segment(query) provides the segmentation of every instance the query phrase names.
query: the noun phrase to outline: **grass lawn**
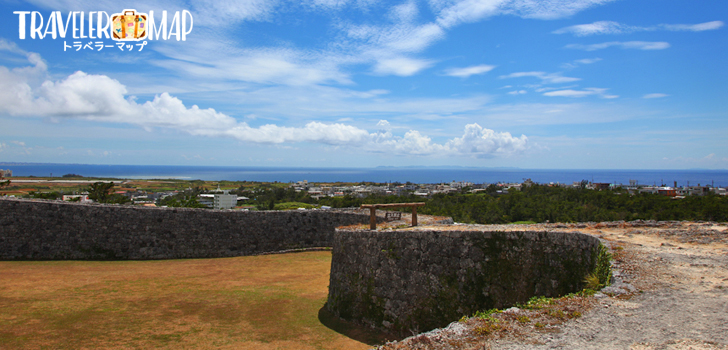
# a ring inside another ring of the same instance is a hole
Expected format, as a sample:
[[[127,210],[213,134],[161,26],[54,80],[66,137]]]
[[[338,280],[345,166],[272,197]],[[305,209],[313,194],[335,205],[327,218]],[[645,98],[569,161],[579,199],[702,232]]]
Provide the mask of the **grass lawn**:
[[[318,206],[305,203],[297,202],[285,202],[283,203],[279,203],[275,204],[274,209],[275,210],[295,210],[299,208],[303,208],[308,209],[316,208]]]
[[[331,252],[306,252],[289,254],[213,259],[148,261],[96,261],[0,262],[0,349],[96,349],[100,348],[131,349],[148,348],[201,349],[368,349],[370,344],[381,343],[383,338],[366,330],[338,322],[321,310],[327,298]]]

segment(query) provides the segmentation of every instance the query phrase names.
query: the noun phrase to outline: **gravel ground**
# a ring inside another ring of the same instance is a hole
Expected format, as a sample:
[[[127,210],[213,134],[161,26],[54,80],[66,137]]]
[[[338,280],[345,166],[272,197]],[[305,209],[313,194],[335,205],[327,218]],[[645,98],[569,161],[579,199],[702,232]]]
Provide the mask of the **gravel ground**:
[[[573,224],[503,225],[485,226],[496,230],[532,230],[577,231],[598,236],[615,254],[614,268],[615,272],[614,284],[587,300],[590,306],[581,316],[553,326],[539,328],[527,323],[506,331],[498,336],[478,336],[470,322],[453,323],[445,329],[433,331],[395,343],[384,345],[383,349],[643,349],[728,349],[728,232],[726,223],[652,222],[632,222]]]

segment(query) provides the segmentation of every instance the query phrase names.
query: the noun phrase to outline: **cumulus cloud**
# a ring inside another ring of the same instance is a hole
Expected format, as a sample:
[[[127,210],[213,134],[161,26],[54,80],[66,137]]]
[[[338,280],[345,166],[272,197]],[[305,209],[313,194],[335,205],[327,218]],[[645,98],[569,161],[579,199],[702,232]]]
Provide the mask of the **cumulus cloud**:
[[[578,49],[588,51],[594,51],[604,49],[611,47],[619,47],[623,49],[655,50],[660,50],[669,48],[670,44],[666,42],[648,42],[640,41],[618,42],[608,42],[596,44],[587,45],[577,44],[572,44],[566,45],[566,48],[574,49]]]
[[[576,98],[595,95],[607,99],[611,99],[620,97],[615,95],[610,95],[606,93],[608,89],[604,88],[587,88],[583,90],[578,90],[568,89],[546,92],[542,95],[552,97],[569,97]]]
[[[690,25],[682,24],[662,24],[655,26],[644,27],[627,25],[612,21],[598,21],[588,24],[583,24],[566,27],[553,31],[554,34],[571,34],[580,37],[594,35],[617,34],[625,34],[642,31],[655,31],[659,30],[678,31],[691,31],[695,32],[719,29],[725,24],[721,21],[714,21]]]
[[[382,134],[386,133],[391,131],[392,127],[390,123],[386,120],[380,120],[376,125],[379,131],[378,132]]]
[[[463,78],[467,78],[473,75],[477,75],[486,73],[490,71],[496,67],[492,65],[478,65],[474,66],[459,68],[452,68],[445,71],[445,75]]]
[[[524,134],[519,137],[513,137],[510,133],[504,132],[496,132],[492,130],[480,127],[477,123],[466,125],[464,135],[460,138],[456,138],[448,142],[445,146],[456,153],[463,154],[471,154],[481,158],[491,157],[497,155],[508,155],[525,151],[528,147],[528,139]]]
[[[156,96],[150,101],[140,103],[132,96],[127,97],[127,89],[123,84],[107,76],[89,74],[79,71],[59,81],[46,80],[36,86],[29,83],[28,73],[46,69],[38,56],[28,54],[29,60],[35,64],[31,69],[8,70],[0,65],[0,113],[21,117],[48,117],[60,119],[68,118],[100,122],[132,124],[150,130],[154,128],[166,128],[201,136],[214,137],[230,137],[241,141],[262,144],[279,144],[304,142],[338,146],[356,147],[364,151],[377,152],[387,152],[402,155],[443,156],[467,156],[483,158],[498,156],[507,156],[525,151],[528,147],[527,136],[514,137],[506,132],[497,132],[472,124],[466,126],[463,136],[441,143],[433,142],[431,138],[411,129],[402,136],[393,135],[389,121],[383,120],[375,125],[379,130],[372,133],[352,125],[311,121],[302,126],[284,126],[269,124],[255,127],[211,108],[204,109],[195,105],[188,107],[178,98],[165,93]]]
[[[535,77],[541,79],[543,83],[550,84],[565,83],[577,81],[581,80],[580,78],[566,77],[563,76],[559,73],[549,73],[537,71],[532,72],[519,72],[513,73],[506,75],[499,76],[500,79],[514,78],[527,77]]]
[[[467,156],[479,158],[505,157],[524,152],[530,148],[529,140],[524,134],[517,138],[506,132],[498,132],[482,127],[476,123],[465,125],[463,136],[452,139],[443,144],[434,143],[431,138],[415,130],[410,130],[402,137],[393,137],[390,132],[371,134],[376,140],[375,148],[385,152],[398,154],[448,156]]]

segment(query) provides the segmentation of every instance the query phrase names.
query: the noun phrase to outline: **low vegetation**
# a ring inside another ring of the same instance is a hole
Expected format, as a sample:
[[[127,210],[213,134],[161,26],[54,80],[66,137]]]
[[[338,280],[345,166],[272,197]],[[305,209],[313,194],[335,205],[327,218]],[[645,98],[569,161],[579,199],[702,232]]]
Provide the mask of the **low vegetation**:
[[[471,317],[463,317],[460,322],[475,324],[472,331],[476,336],[485,337],[502,337],[508,335],[516,335],[525,327],[532,327],[538,330],[542,330],[553,327],[570,319],[581,317],[583,313],[591,308],[593,300],[588,298],[602,288],[610,284],[612,274],[611,267],[612,256],[608,248],[600,244],[594,253],[596,261],[595,269],[585,277],[585,288],[577,293],[572,293],[562,297],[552,298],[541,296],[535,296],[531,298],[524,304],[515,305],[518,310],[513,312],[496,309],[492,309],[485,311],[477,312]]]

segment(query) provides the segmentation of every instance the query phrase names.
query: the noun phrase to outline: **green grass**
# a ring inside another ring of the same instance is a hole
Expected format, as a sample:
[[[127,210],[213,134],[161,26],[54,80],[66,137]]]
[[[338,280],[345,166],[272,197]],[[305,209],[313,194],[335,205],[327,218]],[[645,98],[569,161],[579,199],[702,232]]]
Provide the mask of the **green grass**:
[[[284,203],[279,203],[274,205],[274,210],[296,210],[300,208],[310,209],[318,207],[318,206],[300,202],[282,202]]]
[[[349,326],[345,332],[331,326],[335,320],[323,324],[320,313],[327,298],[331,252],[306,252],[289,254],[217,259],[105,262],[58,261],[52,262],[0,262],[0,349],[50,348],[55,349],[103,348],[236,349],[245,348],[266,349],[365,349],[381,339]],[[340,333],[360,334],[351,338]]]
[[[537,224],[537,222],[533,221],[515,221],[508,224],[515,225],[520,225],[533,224]]]

